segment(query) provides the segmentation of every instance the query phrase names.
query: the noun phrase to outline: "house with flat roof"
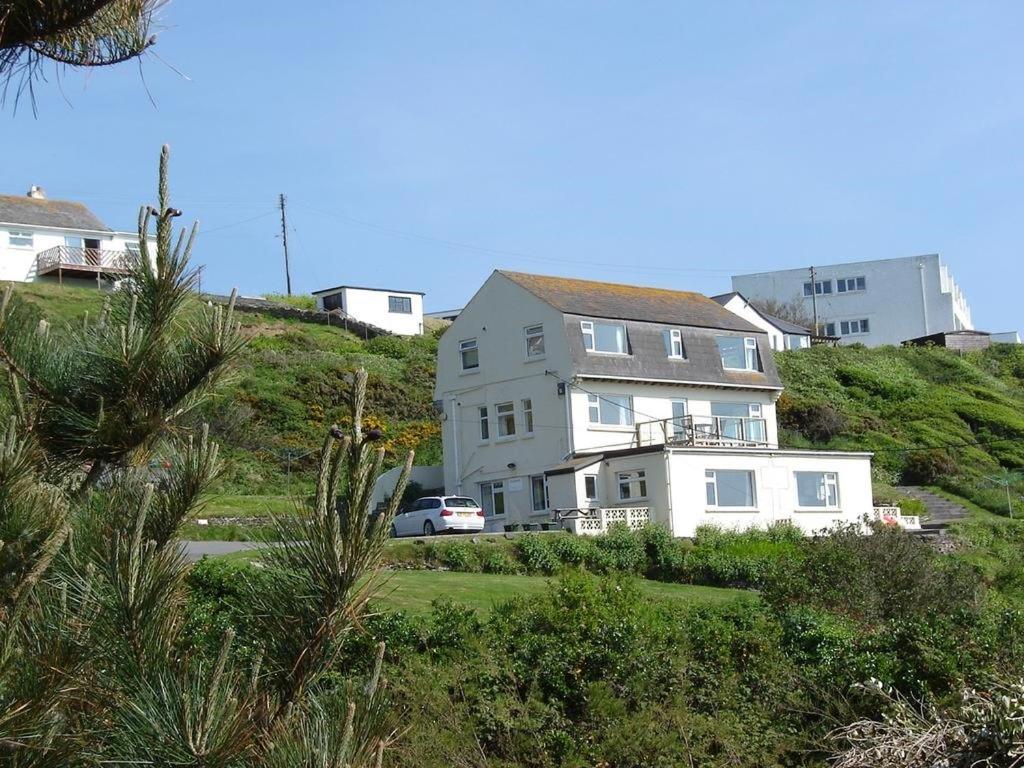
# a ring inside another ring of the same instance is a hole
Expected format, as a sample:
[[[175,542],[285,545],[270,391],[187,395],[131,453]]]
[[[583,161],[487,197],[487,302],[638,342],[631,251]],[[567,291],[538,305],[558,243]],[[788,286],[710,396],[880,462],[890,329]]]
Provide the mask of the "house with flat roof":
[[[81,202],[48,199],[41,187],[33,186],[26,195],[0,195],[0,280],[23,282],[41,280],[109,286],[128,274],[131,260],[138,257],[140,252],[138,233],[112,230]]]
[[[905,340],[948,331],[973,330],[971,311],[963,292],[937,254],[814,266],[813,279],[810,267],[732,276],[732,289],[755,302],[774,300],[780,303],[802,302],[807,315],[817,318],[816,336],[838,337],[841,344],[861,343],[868,346],[897,345]]]
[[[419,335],[423,333],[423,292],[342,285],[313,292],[318,309],[335,312],[363,323],[375,326],[397,335]]]
[[[579,531],[596,532],[617,519],[634,526],[648,520],[666,525],[676,536],[692,536],[699,525],[714,524],[729,528],[762,527],[787,520],[808,533],[841,522],[853,522],[873,513],[869,453],[780,449],[775,404],[782,390],[768,331],[697,293],[495,270],[438,342],[436,396],[442,415],[445,492],[476,497],[485,510],[487,530],[545,523],[553,518],[578,520]]]

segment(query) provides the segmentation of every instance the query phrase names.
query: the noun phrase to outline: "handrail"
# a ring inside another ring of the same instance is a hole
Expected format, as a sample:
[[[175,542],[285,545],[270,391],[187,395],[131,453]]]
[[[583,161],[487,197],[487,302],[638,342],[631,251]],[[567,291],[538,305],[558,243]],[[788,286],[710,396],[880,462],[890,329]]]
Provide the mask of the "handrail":
[[[129,251],[123,250],[106,250],[102,249],[61,245],[49,248],[37,254],[37,271],[66,267],[72,268],[83,267],[126,271],[130,269],[131,262],[135,255]]]
[[[639,422],[635,425],[635,435],[637,446],[666,444],[671,445],[703,446],[722,445],[756,447],[768,447],[767,419],[750,417],[686,415],[686,416]]]

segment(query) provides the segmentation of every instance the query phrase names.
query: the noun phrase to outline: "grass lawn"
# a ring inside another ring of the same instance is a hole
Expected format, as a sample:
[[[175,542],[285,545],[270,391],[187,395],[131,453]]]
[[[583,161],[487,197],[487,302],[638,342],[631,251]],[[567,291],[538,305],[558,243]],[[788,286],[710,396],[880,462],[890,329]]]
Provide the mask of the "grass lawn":
[[[197,517],[204,518],[235,517],[266,517],[272,514],[286,513],[294,508],[295,500],[291,496],[283,495],[216,495],[211,497]]]
[[[550,578],[535,576],[483,574],[439,571],[396,571],[388,573],[380,591],[377,603],[381,608],[404,611],[413,615],[429,612],[431,601],[442,596],[471,607],[485,614],[497,603],[503,602],[517,595],[539,594],[549,587]],[[656,599],[719,603],[750,596],[754,593],[739,590],[685,585],[639,580],[640,587],[644,594]]]

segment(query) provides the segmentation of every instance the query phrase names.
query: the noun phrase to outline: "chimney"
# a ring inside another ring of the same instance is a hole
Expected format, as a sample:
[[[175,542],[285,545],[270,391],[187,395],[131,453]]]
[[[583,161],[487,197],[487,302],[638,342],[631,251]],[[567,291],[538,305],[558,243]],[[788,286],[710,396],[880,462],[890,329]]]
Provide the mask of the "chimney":
[[[30,198],[40,200],[45,200],[46,198],[45,190],[41,187],[37,185],[32,185],[26,195]]]

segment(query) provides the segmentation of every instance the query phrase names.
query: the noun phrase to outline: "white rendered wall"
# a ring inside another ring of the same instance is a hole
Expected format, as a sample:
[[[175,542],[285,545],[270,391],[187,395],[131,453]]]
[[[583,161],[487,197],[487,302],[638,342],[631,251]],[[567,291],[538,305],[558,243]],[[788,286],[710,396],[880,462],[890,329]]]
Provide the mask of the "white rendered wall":
[[[861,343],[871,346],[900,343],[909,339],[940,332],[973,328],[970,311],[962,292],[936,254],[920,256],[815,267],[817,280],[832,280],[833,292],[816,296],[819,323],[835,322],[839,333],[839,323],[844,320],[868,319],[870,333],[844,336],[841,343]],[[809,315],[812,310],[812,298],[803,296],[803,285],[810,280],[808,268],[736,276],[732,277],[732,288],[752,300],[774,299],[784,303],[797,299],[803,301]],[[866,290],[843,293],[836,292],[836,278],[866,277]]]
[[[583,380],[572,388],[572,420],[575,452],[593,452],[635,447],[635,428],[589,424],[589,395],[628,395],[633,397],[634,422],[641,422],[673,418],[672,405],[673,400],[686,400],[687,414],[697,416],[712,416],[712,403],[759,403],[762,408],[762,416],[766,423],[766,436],[769,446],[778,446],[778,433],[775,404],[778,394],[778,390],[754,390],[702,387],[668,384],[640,384],[628,382],[611,382],[596,380]]]
[[[675,536],[693,536],[698,526],[708,524],[730,529],[763,528],[787,520],[808,534],[842,523],[855,523],[871,512],[873,505],[869,455],[861,454],[790,451],[740,451],[685,449],[669,450],[671,472],[672,530]],[[743,469],[755,471],[757,510],[752,512],[724,512],[709,509],[706,501],[705,472],[714,469]],[[835,511],[798,510],[794,471],[837,472],[839,480],[840,509]]]
[[[420,335],[423,331],[423,296],[419,294],[371,289],[351,288],[344,288],[338,291],[342,297],[342,310],[356,320],[373,325],[398,335]],[[411,313],[398,313],[389,311],[389,296],[398,296],[411,299]],[[323,296],[316,296],[317,308],[323,309]]]
[[[446,492],[479,497],[480,482],[505,481],[505,516],[486,520],[487,530],[501,530],[503,525],[547,518],[548,512],[532,510],[529,476],[539,475],[562,461],[569,452],[565,397],[558,394],[558,379],[545,371],[570,376],[570,357],[561,314],[500,274],[493,274],[443,335],[438,344],[436,398],[443,402],[444,416],[442,431]],[[515,409],[516,436],[498,438],[495,404],[512,401]],[[539,324],[544,326],[545,357],[526,360],[525,327]],[[473,371],[462,371],[458,344],[469,338],[477,338],[480,366]],[[534,433],[526,434],[522,404],[524,398],[533,402]],[[479,407],[488,407],[490,439],[480,439]]]
[[[763,316],[748,304],[742,297],[737,295],[732,297],[724,306],[728,310],[766,332],[769,337],[771,348],[775,351],[781,351],[785,349],[785,335],[776,326],[765,320]]]
[[[137,234],[114,232],[96,232],[85,230],[78,230],[36,227],[17,225],[0,225],[0,280],[26,282],[36,278],[36,258],[39,253],[54,247],[66,245],[65,236],[71,236],[99,240],[100,250],[125,251],[127,243],[137,243],[139,239]],[[11,246],[9,234],[12,230],[20,232],[30,232],[34,235],[32,247],[26,248]]]

